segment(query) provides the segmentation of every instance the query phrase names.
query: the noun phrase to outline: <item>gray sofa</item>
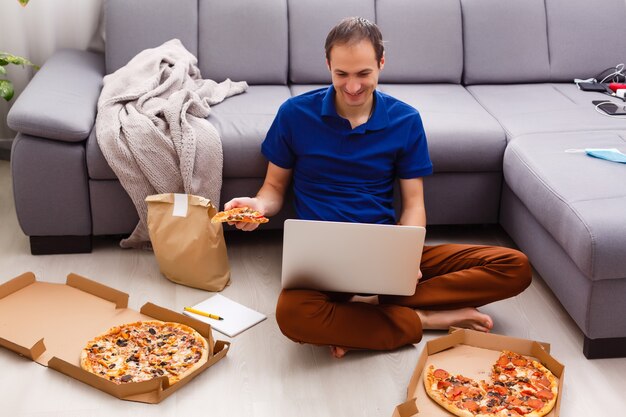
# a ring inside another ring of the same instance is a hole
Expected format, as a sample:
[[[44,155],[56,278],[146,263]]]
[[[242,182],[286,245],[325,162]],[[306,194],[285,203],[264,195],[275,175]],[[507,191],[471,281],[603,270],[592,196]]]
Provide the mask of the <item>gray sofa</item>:
[[[204,78],[246,80],[250,90],[215,106],[209,118],[221,134],[224,152],[222,203],[235,196],[255,194],[267,169],[259,147],[280,104],[288,98],[330,82],[324,63],[323,44],[326,33],[341,17],[359,15],[378,23],[386,40],[386,64],[378,88],[413,105],[422,113],[435,173],[424,181],[429,224],[501,224],[531,261],[585,335],[584,352],[587,357],[626,356],[626,167],[564,150],[592,147],[616,147],[626,152],[626,120],[606,117],[596,112],[590,102],[608,96],[579,91],[571,80],[591,77],[626,60],[626,37],[622,36],[626,13],[625,0],[228,0],[110,0],[106,2],[106,51],[104,55],[63,49],[46,62],[12,108],[7,122],[18,134],[11,152],[15,202],[21,228],[30,237],[32,253],[90,252],[92,236],[129,234],[138,220],[133,205],[102,156],[94,136],[96,104],[103,76],[121,67],[139,51],[178,37],[197,58]],[[281,219],[290,216],[289,206],[268,226],[281,227]]]

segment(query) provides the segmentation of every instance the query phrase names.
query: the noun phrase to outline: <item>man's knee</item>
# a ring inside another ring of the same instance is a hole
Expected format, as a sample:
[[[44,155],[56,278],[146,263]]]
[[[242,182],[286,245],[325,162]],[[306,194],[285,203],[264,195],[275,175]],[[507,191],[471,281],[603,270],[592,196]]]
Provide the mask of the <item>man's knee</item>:
[[[505,261],[505,267],[504,271],[508,277],[507,282],[509,286],[509,289],[513,295],[519,294],[529,286],[532,280],[532,270],[527,256],[519,250],[509,249],[506,254]]]
[[[306,328],[311,326],[307,321],[312,315],[311,309],[319,309],[318,303],[323,303],[322,299],[318,300],[314,297],[311,297],[311,291],[297,290],[283,290],[279,296],[276,307],[276,321],[282,333],[289,338],[295,341],[300,342],[306,341],[305,338]]]
[[[283,334],[287,335],[286,331],[288,332],[292,326],[293,318],[294,313],[297,313],[297,306],[291,299],[290,295],[290,291],[283,290],[280,294],[277,302],[276,309],[276,320],[279,327]]]

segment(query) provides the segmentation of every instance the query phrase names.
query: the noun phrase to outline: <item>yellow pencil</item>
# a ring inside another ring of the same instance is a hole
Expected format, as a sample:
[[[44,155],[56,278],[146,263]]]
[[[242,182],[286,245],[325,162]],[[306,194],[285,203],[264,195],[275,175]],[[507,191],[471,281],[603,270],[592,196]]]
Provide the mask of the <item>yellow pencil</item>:
[[[223,320],[223,318],[217,315],[209,313],[199,310],[189,307],[184,307],[184,310],[189,312],[207,317],[217,320]]]

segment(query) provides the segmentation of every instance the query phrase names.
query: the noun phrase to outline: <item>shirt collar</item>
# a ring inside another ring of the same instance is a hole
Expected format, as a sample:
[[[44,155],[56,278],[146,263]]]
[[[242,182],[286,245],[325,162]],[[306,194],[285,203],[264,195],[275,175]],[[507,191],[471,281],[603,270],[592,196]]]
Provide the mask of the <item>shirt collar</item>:
[[[338,113],[337,113],[334,100],[335,94],[335,90],[333,85],[330,85],[326,93],[323,98],[321,115],[324,116],[339,117]]]
[[[383,98],[381,93],[377,89],[374,92],[374,110],[371,116],[368,121],[365,125],[367,130],[379,130],[383,129],[387,127],[389,123],[389,118],[387,109],[384,98]]]
[[[356,129],[359,130],[381,130],[388,126],[389,122],[389,119],[386,105],[382,96],[378,90],[374,90],[374,110],[371,116],[367,122]],[[333,85],[331,85],[324,96],[322,102],[321,116],[340,117],[336,111],[335,102],[335,90]]]

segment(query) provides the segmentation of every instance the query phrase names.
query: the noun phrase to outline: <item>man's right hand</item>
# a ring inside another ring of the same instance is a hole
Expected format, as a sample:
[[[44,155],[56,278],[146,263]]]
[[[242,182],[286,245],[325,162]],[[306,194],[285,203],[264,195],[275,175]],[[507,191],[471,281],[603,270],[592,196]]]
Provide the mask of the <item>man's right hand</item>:
[[[233,208],[242,207],[248,207],[254,210],[259,212],[260,214],[265,215],[265,209],[262,203],[258,198],[243,197],[239,197],[231,200],[224,205],[224,210],[229,210]],[[252,231],[256,229],[259,225],[259,223],[232,222],[228,222],[229,225],[234,226],[238,229],[244,231]]]
[[[240,207],[248,207],[258,212],[267,217],[275,216],[281,209],[283,202],[285,193],[291,177],[291,170],[278,167],[270,162],[268,165],[268,170],[262,187],[254,198],[246,197],[241,197],[232,199],[224,205],[224,210]],[[245,231],[253,231],[258,227],[258,223],[229,222],[228,225],[234,225],[237,229]]]

